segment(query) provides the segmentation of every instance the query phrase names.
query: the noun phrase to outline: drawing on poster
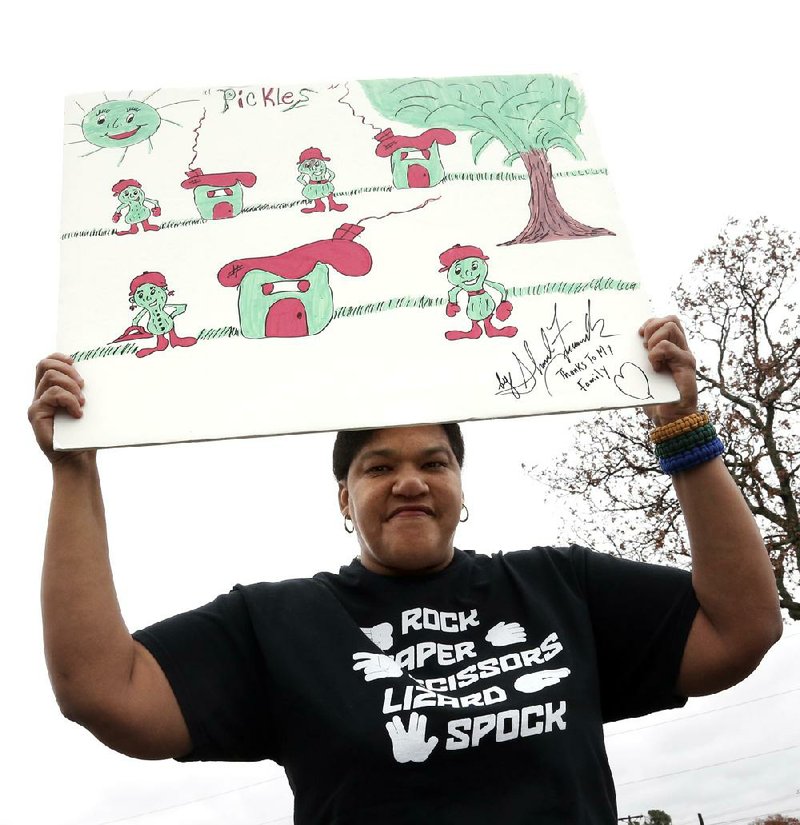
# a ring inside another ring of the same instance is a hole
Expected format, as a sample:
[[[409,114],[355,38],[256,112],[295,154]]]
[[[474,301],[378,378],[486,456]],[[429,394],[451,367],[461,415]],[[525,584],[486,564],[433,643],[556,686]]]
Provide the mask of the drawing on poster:
[[[164,275],[159,272],[145,272],[131,280],[129,288],[129,302],[132,312],[139,306],[140,310],[134,318],[132,324],[113,343],[125,341],[139,340],[156,336],[156,343],[154,347],[144,347],[136,350],[136,357],[141,358],[165,350],[169,347],[190,347],[197,343],[196,337],[181,337],[176,334],[174,318],[186,312],[187,304],[168,303],[168,298],[175,293],[169,289]],[[138,323],[146,317],[146,326],[142,326]]]
[[[302,207],[301,212],[307,214],[318,212],[324,212],[326,208],[323,198],[327,198],[328,210],[333,211],[343,211],[348,208],[347,204],[337,203],[334,198],[335,188],[332,184],[336,173],[326,165],[332,159],[324,156],[318,147],[309,147],[301,152],[297,164],[298,174],[297,179],[302,185],[302,195],[305,200],[314,203],[309,207]]]
[[[583,160],[585,155],[576,141],[585,109],[583,97],[569,79],[543,75],[534,77],[476,78],[432,80],[415,78],[404,83],[392,80],[366,81],[362,84],[372,104],[385,117],[422,128],[433,126],[441,129],[473,132],[470,140],[474,162],[496,140],[508,151],[503,164],[510,166],[519,159],[524,164],[530,183],[530,217],[527,225],[509,244],[526,243],[614,234],[608,229],[587,226],[569,215],[561,205],[555,190],[548,153],[554,149],[565,149],[576,159]]]
[[[146,383],[159,380],[149,365],[156,362],[182,376],[213,369],[226,385],[192,421],[192,438],[263,434],[351,426],[504,416],[628,405],[676,397],[672,383],[651,371],[634,330],[649,313],[588,121],[583,95],[574,80],[548,75],[354,81],[329,86],[160,91],[145,95],[86,96],[72,102],[84,114],[80,124],[66,123],[63,236],[62,346],[90,370],[97,364],[113,415],[72,425],[64,445],[146,443],[179,439],[189,397],[176,377],[165,415],[145,417],[123,402],[126,375]],[[328,408],[319,399],[347,383],[355,368],[370,391]],[[157,134],[165,119],[160,110],[181,104],[194,127],[174,129],[163,142]],[[135,318],[120,334],[118,294],[126,289]],[[252,382],[264,370],[293,393],[275,398],[266,382]],[[137,430],[138,422],[156,419],[165,432]],[[105,148],[119,148],[122,156],[102,153],[90,166],[84,159]],[[251,401],[231,407],[243,386]],[[117,200],[109,228],[108,189]],[[80,126],[84,140],[68,140],[73,127]],[[139,236],[135,242],[106,241],[117,236]],[[174,304],[167,277],[183,301]],[[148,151],[128,154],[138,143]],[[348,210],[348,222],[333,214]]]
[[[252,172],[228,172],[204,173],[201,168],[192,168],[185,173],[186,179],[181,182],[181,187],[193,192],[194,202],[198,212],[203,220],[217,220],[235,217],[241,213],[244,205],[243,188],[253,187],[257,178]]]
[[[488,258],[479,247],[456,245],[440,254],[441,272],[447,272],[447,279],[454,286],[449,290],[446,311],[447,317],[453,317],[462,310],[458,302],[460,293],[465,292],[467,297],[466,310],[467,318],[473,323],[468,331],[450,330],[445,333],[446,340],[476,339],[481,337],[481,322],[487,337],[514,337],[518,330],[515,326],[496,327],[491,323],[492,316],[501,321],[507,320],[513,308],[511,302],[507,300],[507,290],[502,284],[487,280],[488,268],[486,262]],[[498,293],[500,300],[498,305],[486,289],[487,285]]]
[[[252,188],[258,179],[252,172],[226,172],[204,173],[202,168],[194,167],[198,154],[198,143],[201,128],[207,114],[205,108],[194,132],[193,156],[185,173],[186,179],[181,182],[181,187],[193,192],[194,202],[198,212],[203,220],[216,220],[232,218],[240,214],[244,206],[243,188]]]
[[[117,197],[119,204],[112,216],[112,221],[117,224],[121,217],[129,228],[125,230],[114,230],[117,236],[138,234],[140,224],[143,231],[158,231],[161,227],[150,222],[150,217],[157,217],[161,215],[161,209],[158,201],[146,196],[139,181],[132,179],[122,179],[112,186],[112,193]]]
[[[177,126],[182,125],[161,115],[162,109],[192,101],[186,100],[172,101],[157,105],[147,102],[162,90],[156,90],[140,101],[131,97],[131,91],[125,99],[110,99],[104,94],[104,99],[93,106],[87,111],[75,100],[75,105],[84,113],[80,123],[70,123],[66,125],[80,128],[84,138],[71,143],[87,143],[98,148],[85,152],[84,157],[94,154],[105,148],[123,150],[117,165],[124,160],[130,147],[146,141],[150,152],[153,148],[152,139],[163,122]]]
[[[369,250],[354,240],[363,230],[362,226],[344,224],[334,232],[332,239],[315,241],[277,255],[236,260],[224,265],[217,274],[220,284],[227,287],[237,287],[239,291],[238,309],[241,334],[247,338],[283,337],[288,338],[315,335],[327,327],[333,317],[333,295],[329,278],[331,268],[347,276],[364,276],[371,270],[372,260]]]
[[[390,127],[375,136],[378,145],[376,149],[376,156],[390,158],[393,185],[398,189],[413,188],[427,188],[438,185],[444,178],[445,173],[439,147],[455,143],[456,135],[448,129],[429,129],[417,136],[407,136],[395,135]]]

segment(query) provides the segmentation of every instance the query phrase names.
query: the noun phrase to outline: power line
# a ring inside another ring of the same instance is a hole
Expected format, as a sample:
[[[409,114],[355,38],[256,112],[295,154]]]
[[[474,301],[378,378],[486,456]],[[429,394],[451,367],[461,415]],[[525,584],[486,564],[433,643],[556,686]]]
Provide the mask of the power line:
[[[778,697],[800,690],[800,686],[785,691],[748,700],[718,708],[711,709],[693,714],[683,715],[674,719],[670,719],[621,731],[606,734],[605,738],[622,735],[685,720],[742,706],[748,704]]]
[[[794,807],[795,808],[786,809],[777,812],[773,811],[756,814],[752,814],[732,820],[726,820],[719,822],[708,823],[708,825],[734,825],[734,823],[742,822],[756,818],[773,814],[782,814],[791,813],[796,811],[800,811],[800,808]]]
[[[283,773],[264,780],[197,798],[188,801],[182,802],[111,820],[105,820],[94,825],[114,825],[118,823],[127,821],[174,809],[191,805],[201,802],[227,795],[258,786],[265,785],[284,778]]]
[[[646,777],[621,783],[617,783],[617,787],[665,778],[671,776],[693,772],[705,769],[724,765],[783,752],[800,747],[800,745],[793,745],[771,751],[760,753],[725,761],[672,772],[652,777]]]
[[[765,805],[784,801],[788,799],[796,799],[800,798],[800,789],[794,793],[757,801],[711,813],[710,816],[715,817],[724,816],[733,813],[737,813],[741,811],[753,808],[757,808]],[[690,824],[689,820],[679,823],[673,823],[673,825],[695,825],[695,821],[693,817]]]
[[[712,814],[710,815],[716,817],[740,812],[747,809],[784,801],[788,799],[798,799],[799,794],[797,791],[796,793],[759,801],[748,805],[743,805],[721,811]]]

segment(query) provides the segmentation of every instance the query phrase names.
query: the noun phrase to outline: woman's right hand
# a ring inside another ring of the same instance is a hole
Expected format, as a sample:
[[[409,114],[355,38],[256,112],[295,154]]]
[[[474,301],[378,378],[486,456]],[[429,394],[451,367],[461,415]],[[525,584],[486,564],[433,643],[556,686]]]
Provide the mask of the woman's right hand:
[[[75,418],[82,417],[85,400],[82,390],[84,382],[74,365],[74,360],[69,356],[58,352],[48,356],[38,363],[36,368],[35,391],[33,401],[28,410],[28,417],[38,444],[50,462],[54,465],[66,460],[71,462],[79,456],[94,455],[96,451],[92,450],[74,452],[70,451],[56,451],[53,446],[53,422],[57,410],[64,409]]]

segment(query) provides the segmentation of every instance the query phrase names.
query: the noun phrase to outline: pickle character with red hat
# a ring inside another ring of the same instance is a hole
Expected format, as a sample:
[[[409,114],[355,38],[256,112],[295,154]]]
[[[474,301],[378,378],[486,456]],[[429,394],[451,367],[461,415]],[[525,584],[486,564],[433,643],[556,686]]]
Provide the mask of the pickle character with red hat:
[[[126,209],[124,219],[130,228],[125,231],[115,230],[116,235],[137,234],[140,222],[144,231],[158,231],[160,226],[148,222],[151,215],[158,217],[161,213],[158,201],[146,197],[141,185],[136,179],[124,179],[117,182],[112,188],[112,193],[118,198],[120,205],[113,215],[112,220],[116,224],[122,216],[122,210]],[[152,204],[152,208],[146,204]]]
[[[198,343],[195,337],[177,337],[174,326],[174,318],[186,311],[187,304],[172,304],[167,302],[168,296],[175,294],[168,287],[164,275],[159,272],[145,272],[131,280],[129,293],[130,309],[132,310],[137,306],[142,308],[125,334],[129,339],[145,337],[143,328],[137,326],[140,319],[146,314],[148,315],[146,331],[157,336],[156,346],[137,350],[136,356],[140,358],[170,347],[188,347]],[[166,307],[174,307],[174,312],[168,312]],[[133,334],[134,330],[138,330],[137,334]]]
[[[322,199],[327,198],[329,209],[333,211],[343,211],[349,207],[345,204],[336,203],[333,196],[334,190],[333,181],[335,174],[325,163],[331,159],[323,156],[321,150],[315,147],[309,147],[300,154],[298,164],[298,181],[303,184],[302,196],[307,200],[315,202],[313,206],[300,209],[304,213],[325,212],[325,206]]]
[[[447,317],[452,317],[462,310],[457,299],[462,291],[467,293],[466,315],[473,322],[469,331],[451,330],[445,333],[446,340],[476,339],[482,337],[481,322],[488,337],[514,337],[518,330],[515,326],[495,327],[492,323],[492,317],[496,316],[497,320],[504,321],[510,316],[513,306],[507,299],[507,290],[502,284],[487,280],[488,266],[486,262],[488,258],[479,247],[455,245],[439,255],[441,265],[440,272],[447,272],[448,281],[454,286],[449,290],[446,311]],[[485,290],[487,286],[499,292],[500,302],[497,305],[491,294]]]

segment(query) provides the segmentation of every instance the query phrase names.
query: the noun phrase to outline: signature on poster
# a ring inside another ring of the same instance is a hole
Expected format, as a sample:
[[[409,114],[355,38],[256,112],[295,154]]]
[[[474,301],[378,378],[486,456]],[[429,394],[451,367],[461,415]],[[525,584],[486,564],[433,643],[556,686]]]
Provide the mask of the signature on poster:
[[[615,357],[615,344],[610,340],[619,336],[607,330],[608,321],[603,317],[593,317],[591,299],[587,299],[582,326],[578,326],[575,319],[564,319],[558,303],[554,303],[549,325],[540,327],[540,343],[533,345],[527,339],[522,342],[522,349],[512,351],[514,363],[511,369],[495,372],[497,386],[495,394],[519,399],[541,387],[552,397],[555,385],[566,384],[583,392],[588,392],[591,386],[598,382],[614,382],[620,392],[633,398],[644,399],[650,397],[649,384],[644,373],[629,362],[610,368],[608,361]]]

